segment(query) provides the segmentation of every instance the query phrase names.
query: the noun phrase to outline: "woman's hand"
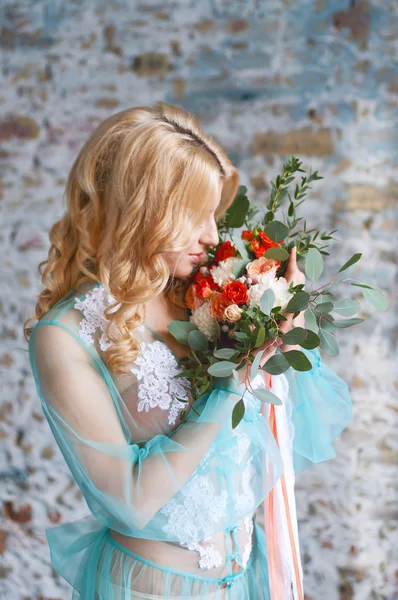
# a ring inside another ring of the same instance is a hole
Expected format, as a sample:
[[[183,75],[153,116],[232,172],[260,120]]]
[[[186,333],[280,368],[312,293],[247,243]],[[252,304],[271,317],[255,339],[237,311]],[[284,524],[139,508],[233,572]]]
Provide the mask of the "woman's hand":
[[[305,274],[299,270],[296,260],[296,246],[291,249],[289,260],[285,274],[285,278],[289,283],[293,281],[294,285],[305,284],[306,280]],[[304,311],[301,311],[299,315],[293,320],[293,313],[285,313],[285,315],[288,320],[281,323],[280,329],[285,333],[295,327],[300,327],[304,328],[305,324],[304,315]],[[284,352],[295,349],[300,349],[300,345],[291,345],[281,344],[279,347],[282,352]],[[287,324],[288,328],[285,331]]]

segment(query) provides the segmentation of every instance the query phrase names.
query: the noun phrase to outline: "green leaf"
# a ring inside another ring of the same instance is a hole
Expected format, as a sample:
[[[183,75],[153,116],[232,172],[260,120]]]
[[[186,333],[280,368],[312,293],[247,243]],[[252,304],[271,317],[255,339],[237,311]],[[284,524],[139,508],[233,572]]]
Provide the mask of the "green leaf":
[[[373,289],[372,290],[364,289],[362,293],[365,299],[377,310],[386,311],[388,307],[387,299],[381,289]]]
[[[255,346],[256,348],[260,346],[264,343],[265,339],[265,327],[260,327],[260,329],[259,329],[255,343]]]
[[[289,234],[289,228],[283,223],[279,221],[272,221],[265,227],[264,232],[269,238],[275,242],[278,242],[285,239]]]
[[[317,315],[321,313],[326,314],[332,311],[334,307],[333,303],[329,302],[321,302],[314,307],[314,311]]]
[[[288,362],[295,370],[302,371],[308,371],[312,369],[312,364],[304,353],[298,350],[293,350],[282,353]]]
[[[251,261],[250,259],[244,258],[238,262],[233,265],[232,271],[235,276],[237,279],[243,275],[246,271],[246,267]]]
[[[250,206],[250,202],[246,196],[244,190],[239,188],[234,200],[232,204],[227,211],[226,218],[226,224],[228,228],[239,228],[244,225],[246,216]]]
[[[261,402],[265,402],[270,403],[275,405],[279,405],[283,404],[279,397],[270,391],[262,388],[255,388],[257,389],[253,389],[253,393]]]
[[[334,318],[331,322],[331,320],[327,320],[321,317],[320,315],[319,320],[319,327],[325,331],[333,332],[336,331],[337,327],[334,323]],[[330,315],[325,315],[327,319],[328,319],[332,316]]]
[[[281,336],[281,338],[284,344],[291,345],[301,344],[301,342],[305,339],[306,335],[306,330],[300,327],[296,327],[291,330],[285,334]]]
[[[283,312],[292,313],[303,310],[307,308],[310,296],[307,292],[303,291],[299,291],[291,298]]]
[[[343,328],[352,326],[360,323],[364,321],[364,319],[360,318],[350,318],[352,319],[336,320],[333,323],[339,328]]]
[[[251,260],[249,252],[244,242],[240,237],[236,235],[232,235],[231,237],[243,259],[246,259]]]
[[[220,361],[215,363],[208,368],[207,371],[209,374],[215,377],[227,377],[231,375],[233,370],[236,368],[236,363],[229,361]]]
[[[235,381],[236,382],[238,389],[241,384],[240,379],[240,377],[236,369],[234,369],[232,373]]]
[[[209,344],[209,341],[205,334],[200,331],[194,330],[189,332],[187,340],[189,345],[193,350],[205,352],[208,348]]]
[[[320,348],[333,357],[338,356],[339,350],[338,344],[333,334],[330,332],[320,328],[319,332],[320,342]]]
[[[286,260],[289,258],[289,254],[284,248],[278,247],[271,247],[273,248],[269,248],[264,254],[264,257],[273,259],[281,262]]]
[[[188,321],[174,320],[169,323],[167,327],[169,332],[180,342],[183,344],[188,344],[188,336],[191,331],[199,331],[197,327],[192,322]]]
[[[318,326],[316,320],[316,318],[311,308],[307,308],[304,313],[304,318],[310,329],[316,333],[318,332]]]
[[[269,316],[273,307],[273,306],[275,299],[275,294],[271,288],[270,288],[266,290],[265,290],[260,299],[259,307],[264,314]]]
[[[243,418],[245,413],[245,405],[242,398],[235,405],[233,410],[232,413],[232,427],[233,429],[237,427],[237,426]]]
[[[215,349],[213,352],[213,356],[224,359],[230,359],[235,353],[236,355],[236,350],[232,348],[218,348],[220,349]]]
[[[359,261],[362,255],[361,253],[356,253],[339,269],[338,273],[343,271],[354,264]]]
[[[234,337],[239,340],[244,340],[248,338],[248,335],[246,333],[238,331],[234,331]]]
[[[352,286],[363,288],[371,290],[376,289],[371,286],[359,283],[351,283]]]
[[[323,271],[323,260],[322,256],[319,251],[315,248],[310,248],[306,254],[305,263],[305,273],[311,281],[315,281],[319,279]]]
[[[312,331],[308,329],[304,331],[306,331],[306,336],[304,340],[300,343],[300,346],[308,350],[313,349],[319,346],[320,344],[320,339],[318,335]]]
[[[250,376],[252,380],[256,377],[262,355],[264,352],[264,350],[260,350],[257,354],[251,366],[250,372]]]
[[[336,303],[333,310],[344,317],[348,317],[353,315],[360,311],[360,305],[358,301],[351,299],[342,299]]]
[[[272,356],[261,368],[272,375],[277,375],[283,373],[290,368],[289,362],[287,360],[282,354]]]

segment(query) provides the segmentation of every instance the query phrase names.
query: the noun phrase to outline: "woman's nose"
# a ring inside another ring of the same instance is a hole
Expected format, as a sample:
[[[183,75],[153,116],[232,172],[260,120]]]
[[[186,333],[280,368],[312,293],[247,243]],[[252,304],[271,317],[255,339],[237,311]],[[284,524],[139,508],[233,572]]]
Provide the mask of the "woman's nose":
[[[219,237],[216,224],[213,221],[213,224],[211,225],[206,226],[205,230],[203,232],[200,237],[200,243],[201,243],[205,246],[216,246],[219,242]]]

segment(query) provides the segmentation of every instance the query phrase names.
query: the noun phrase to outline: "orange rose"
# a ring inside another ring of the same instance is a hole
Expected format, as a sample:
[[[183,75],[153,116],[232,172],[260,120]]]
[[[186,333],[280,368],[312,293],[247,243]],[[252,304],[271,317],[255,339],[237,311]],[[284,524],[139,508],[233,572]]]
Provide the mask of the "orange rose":
[[[221,320],[223,317],[225,309],[230,305],[230,301],[225,299],[222,293],[218,292],[214,292],[211,298],[210,303],[210,311],[213,317],[217,319],[217,320]]]
[[[230,241],[226,241],[221,245],[217,251],[214,259],[216,262],[220,262],[227,259],[228,258],[235,256],[235,248]]]
[[[249,277],[252,279],[255,284],[261,275],[266,274],[271,275],[275,277],[278,267],[280,263],[274,259],[263,257],[258,258],[247,265],[246,269],[248,278]]]
[[[251,243],[252,248],[256,258],[262,257],[268,248],[264,245],[262,245],[257,241],[259,240],[253,239]]]
[[[199,298],[205,299],[211,296],[212,292],[212,291],[207,280],[208,279],[203,279],[203,280],[195,284],[195,292]]]
[[[232,281],[227,284],[224,289],[222,293],[224,299],[230,303],[239,304],[244,304],[248,299],[248,294],[246,286],[242,282],[236,281]]]
[[[199,306],[203,304],[204,300],[200,299],[195,293],[195,285],[191,284],[188,288],[186,292],[185,299],[185,301],[187,305],[190,310],[195,310],[200,307]]]
[[[268,237],[264,232],[260,231],[258,235],[259,238],[262,243],[262,245],[266,245],[266,249],[273,247],[277,247],[281,245],[283,241],[275,242]]]
[[[243,240],[247,240],[249,241],[253,240],[253,231],[251,230],[243,230],[241,236],[241,237]]]
[[[209,286],[211,289],[212,290],[218,290],[219,288],[218,284],[216,283],[211,275],[207,275],[206,277],[206,281],[207,281]]]

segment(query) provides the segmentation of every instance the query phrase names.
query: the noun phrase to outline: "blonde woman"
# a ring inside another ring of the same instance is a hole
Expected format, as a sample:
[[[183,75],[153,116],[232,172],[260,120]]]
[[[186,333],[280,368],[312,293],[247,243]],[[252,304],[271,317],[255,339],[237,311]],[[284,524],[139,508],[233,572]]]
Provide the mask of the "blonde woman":
[[[44,288],[37,301],[34,328],[24,324],[32,369],[45,416],[72,475],[83,494],[90,512],[86,518],[46,530],[53,568],[73,586],[73,600],[203,599],[234,599],[238,600],[303,598],[293,490],[294,472],[334,455],[332,442],[349,421],[351,406],[347,385],[322,363],[318,351],[307,351],[313,363],[312,371],[276,376],[273,385],[284,401],[273,416],[252,394],[247,396],[245,417],[235,430],[231,426],[231,412],[241,396],[232,377],[218,380],[216,389],[193,402],[188,379],[175,377],[181,370],[179,361],[190,349],[171,336],[166,325],[174,319],[189,319],[184,299],[191,271],[205,250],[218,244],[216,221],[231,205],[239,184],[238,173],[220,146],[202,130],[195,118],[180,108],[159,101],[154,107],[140,106],[117,113],[100,124],[83,146],[69,174],[66,191],[67,211],[51,228],[49,258],[38,265]],[[286,278],[304,283],[293,253]],[[263,349],[262,365],[274,351],[266,345]],[[266,520],[262,528],[256,518],[260,507]],[[188,404],[188,416],[180,422],[180,409]],[[290,314],[284,330],[293,326]]]

